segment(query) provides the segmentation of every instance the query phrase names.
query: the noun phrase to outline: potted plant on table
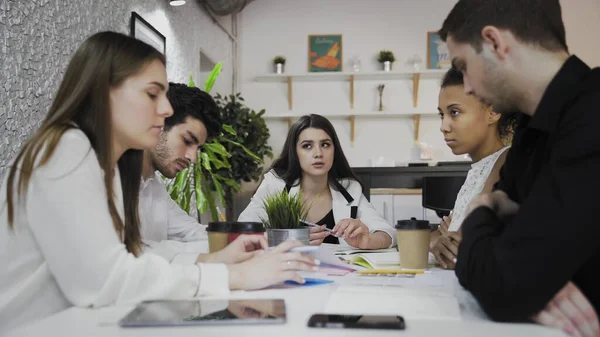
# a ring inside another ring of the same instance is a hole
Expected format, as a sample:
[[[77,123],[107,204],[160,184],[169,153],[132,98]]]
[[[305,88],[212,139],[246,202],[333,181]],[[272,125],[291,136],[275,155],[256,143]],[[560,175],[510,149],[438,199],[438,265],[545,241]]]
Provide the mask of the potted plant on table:
[[[276,73],[279,74],[283,74],[284,70],[284,66],[286,62],[286,58],[283,56],[275,56],[275,58],[273,60],[274,66],[275,64]]]
[[[276,246],[282,242],[288,240],[299,240],[308,246],[309,242],[310,228],[300,223],[305,220],[308,213],[308,210],[303,201],[300,193],[291,196],[288,191],[284,189],[279,192],[266,197],[263,203],[267,218],[261,219],[267,231],[268,242],[270,247]]]
[[[383,66],[383,70],[387,72],[391,71],[392,62],[393,63],[394,63],[396,59],[394,54],[392,51],[386,50],[381,50],[378,55],[378,59],[377,57],[378,62],[382,64]]]

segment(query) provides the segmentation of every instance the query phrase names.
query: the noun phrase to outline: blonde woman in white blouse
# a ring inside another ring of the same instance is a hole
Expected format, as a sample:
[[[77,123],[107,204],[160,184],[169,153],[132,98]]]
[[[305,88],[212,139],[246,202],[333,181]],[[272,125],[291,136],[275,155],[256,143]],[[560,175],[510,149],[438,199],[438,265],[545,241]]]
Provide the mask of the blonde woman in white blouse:
[[[285,243],[271,251],[261,252],[246,262],[233,265],[218,264],[175,265],[155,254],[140,254],[141,242],[137,209],[143,149],[155,147],[165,118],[173,113],[166,95],[168,86],[164,56],[152,47],[129,36],[112,32],[101,32],[89,37],[76,51],[65,73],[52,105],[39,130],[25,143],[11,166],[0,191],[0,325],[0,334],[15,326],[43,318],[72,306],[95,307],[160,298],[189,298],[205,294],[226,294],[232,289],[254,289],[289,280],[304,281],[294,270],[313,270],[315,261],[301,254],[287,251],[300,243]],[[246,236],[246,244],[266,246],[265,238],[250,239]]]
[[[467,207],[472,200],[483,192],[490,192],[495,184],[499,179],[499,172],[505,160],[507,152],[515,122],[516,116],[496,113],[492,107],[480,101],[475,97],[465,92],[462,73],[452,68],[446,74],[442,81],[438,108],[441,119],[441,131],[447,144],[455,155],[468,154],[473,162],[466,179],[457,196],[453,211],[450,217],[444,217],[437,231],[431,233],[430,250],[441,267],[454,269],[459,244],[461,240],[460,226],[466,215]]]

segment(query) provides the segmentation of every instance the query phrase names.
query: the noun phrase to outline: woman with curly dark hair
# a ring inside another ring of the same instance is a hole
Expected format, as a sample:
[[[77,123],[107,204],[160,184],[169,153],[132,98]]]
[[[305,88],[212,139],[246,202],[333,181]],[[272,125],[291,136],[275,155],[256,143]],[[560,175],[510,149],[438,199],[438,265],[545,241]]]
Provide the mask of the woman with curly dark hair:
[[[449,217],[444,217],[437,231],[431,234],[430,249],[438,262],[445,268],[453,268],[461,238],[460,227],[466,215],[467,208],[471,201],[481,193],[491,192],[493,186],[499,179],[499,172],[505,160],[512,137],[516,121],[516,114],[500,114],[494,111],[493,107],[480,101],[476,97],[465,93],[462,73],[453,68],[447,72],[442,81],[438,108],[441,121],[440,131],[443,133],[446,143],[456,155],[468,154],[473,162],[472,166],[462,187],[457,196],[453,211]]]

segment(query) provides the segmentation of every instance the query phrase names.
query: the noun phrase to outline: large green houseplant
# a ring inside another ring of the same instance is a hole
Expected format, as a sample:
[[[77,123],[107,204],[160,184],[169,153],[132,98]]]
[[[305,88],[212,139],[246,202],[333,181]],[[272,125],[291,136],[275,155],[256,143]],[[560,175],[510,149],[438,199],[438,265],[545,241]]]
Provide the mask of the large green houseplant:
[[[230,167],[218,169],[217,173],[221,176],[226,177],[238,183],[256,181],[260,180],[263,173],[262,162],[256,161],[255,155],[259,158],[273,157],[272,149],[268,144],[270,133],[262,116],[266,113],[264,109],[258,112],[251,109],[244,104],[244,100],[240,93],[225,96],[215,95],[215,101],[219,107],[223,123],[230,126],[236,132],[228,134],[222,143],[226,151],[232,155],[229,159]],[[236,191],[226,184],[223,189],[227,209],[226,213],[228,218],[233,218],[233,198]],[[244,148],[238,144],[245,144]]]
[[[178,173],[176,177],[167,183],[167,190],[174,201],[190,215],[192,201],[195,200],[198,221],[201,222],[200,215],[209,209],[211,216],[211,221],[219,221],[219,213],[217,203],[217,198],[222,205],[226,205],[223,189],[224,185],[232,193],[240,191],[240,184],[233,179],[222,173],[231,170],[231,161],[232,155],[223,144],[228,144],[242,150],[235,156],[243,156],[247,160],[262,163],[262,158],[253,153],[243,145],[235,141],[237,133],[230,125],[224,124],[222,134],[205,144],[196,161],[187,168]],[[218,63],[206,80],[204,91],[210,92],[222,68],[222,63]],[[195,87],[194,79],[190,76],[189,87]]]
[[[263,205],[266,213],[266,218],[260,218],[267,230],[267,234],[269,246],[276,246],[286,240],[292,239],[301,241],[308,245],[309,241],[310,229],[300,222],[305,221],[309,210],[300,193],[292,195],[285,188],[279,192],[266,196],[263,201]]]

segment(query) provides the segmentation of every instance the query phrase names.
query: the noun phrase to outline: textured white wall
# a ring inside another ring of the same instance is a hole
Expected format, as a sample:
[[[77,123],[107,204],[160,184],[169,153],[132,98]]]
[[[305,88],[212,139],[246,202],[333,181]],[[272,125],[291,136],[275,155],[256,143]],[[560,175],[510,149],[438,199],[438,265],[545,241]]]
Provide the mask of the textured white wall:
[[[48,109],[72,53],[86,37],[98,31],[109,30],[128,33],[131,11],[135,11],[166,36],[168,80],[187,83],[190,74],[201,81],[199,57],[200,47],[216,61],[223,61],[224,69],[212,92],[230,93],[231,89],[232,63],[232,45],[229,39],[193,1],[182,7],[171,7],[165,0],[79,0],[75,1],[53,0],[20,1],[0,0],[0,178],[4,176],[7,163],[15,154],[21,144],[38,126]],[[219,19],[225,26],[230,24],[230,18]]]

